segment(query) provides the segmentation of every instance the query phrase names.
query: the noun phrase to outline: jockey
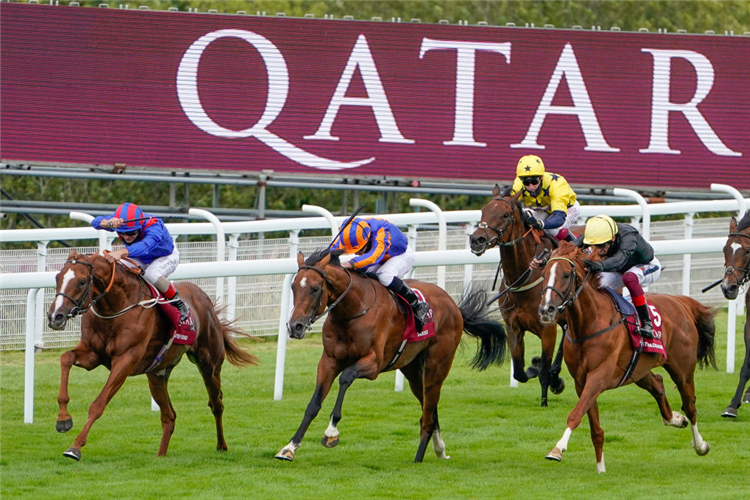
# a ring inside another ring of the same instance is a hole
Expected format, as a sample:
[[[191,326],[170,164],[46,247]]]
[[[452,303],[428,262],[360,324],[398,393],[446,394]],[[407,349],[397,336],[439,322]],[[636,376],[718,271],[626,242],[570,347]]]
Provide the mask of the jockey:
[[[527,209],[524,220],[528,226],[543,230],[559,240],[574,241],[574,236],[569,231],[570,226],[577,220],[580,208],[576,195],[562,175],[546,172],[542,159],[535,155],[528,155],[520,158],[517,167],[517,176],[512,187],[511,195],[522,192],[521,200]]]
[[[180,326],[191,327],[189,307],[180,297],[173,284],[167,277],[175,271],[179,261],[179,252],[162,220],[144,213],[136,204],[122,203],[111,216],[98,216],[91,223],[94,228],[117,232],[120,240],[126,247],[109,253],[104,257],[113,264],[123,257],[131,257],[144,271],[144,279],[162,293],[180,312]]]
[[[429,305],[419,299],[415,293],[401,278],[410,272],[413,265],[415,253],[408,245],[407,237],[397,226],[383,219],[373,218],[364,219],[354,218],[333,244],[333,250],[342,250],[347,254],[356,254],[351,260],[341,263],[344,268],[374,272],[379,282],[393,292],[407,300],[414,312],[418,324],[424,326],[429,309]]]
[[[632,302],[637,310],[641,325],[640,332],[643,337],[653,338],[653,328],[649,315],[643,288],[654,283],[660,277],[661,269],[659,260],[655,257],[653,248],[640,234],[637,229],[629,225],[617,223],[607,215],[599,215],[588,219],[583,237],[576,238],[575,243],[579,246],[588,246],[591,252],[597,254],[602,260],[593,261],[585,260],[587,268],[594,272],[601,272],[600,285],[618,289],[624,285],[629,290]]]

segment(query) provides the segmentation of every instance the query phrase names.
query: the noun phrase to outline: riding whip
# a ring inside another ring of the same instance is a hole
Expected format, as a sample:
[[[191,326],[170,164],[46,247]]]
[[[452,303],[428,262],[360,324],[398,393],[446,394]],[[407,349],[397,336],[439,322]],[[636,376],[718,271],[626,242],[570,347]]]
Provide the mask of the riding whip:
[[[722,278],[702,289],[701,292],[704,293],[722,283],[723,279],[724,278]]]
[[[361,210],[365,206],[362,203],[352,214],[345,222],[341,227],[337,235],[333,239],[329,245],[327,250],[330,250],[333,245],[337,240],[338,238]]]

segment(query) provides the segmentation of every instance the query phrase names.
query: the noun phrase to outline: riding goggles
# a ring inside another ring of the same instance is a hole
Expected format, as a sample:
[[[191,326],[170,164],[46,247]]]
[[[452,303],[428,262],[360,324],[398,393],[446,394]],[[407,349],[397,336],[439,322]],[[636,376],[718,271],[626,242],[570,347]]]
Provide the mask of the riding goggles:
[[[122,231],[119,233],[120,235],[130,237],[138,235],[139,229],[137,229],[132,231],[126,232],[122,232]]]
[[[541,178],[537,176],[532,176],[528,177],[525,177],[521,178],[521,181],[524,186],[527,186],[537,184],[541,181]]]

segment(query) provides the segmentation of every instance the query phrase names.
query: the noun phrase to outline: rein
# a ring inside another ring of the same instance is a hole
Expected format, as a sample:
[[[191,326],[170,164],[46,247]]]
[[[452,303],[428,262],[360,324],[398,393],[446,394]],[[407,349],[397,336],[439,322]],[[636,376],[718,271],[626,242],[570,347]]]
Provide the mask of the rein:
[[[333,303],[329,306],[321,313],[316,315],[314,313],[310,319],[307,329],[311,328],[312,324],[339,304],[352,288],[353,284],[353,278],[350,272],[346,269],[341,268],[345,271],[349,278],[349,283],[346,288]],[[324,281],[330,285],[332,290],[334,290],[333,283],[328,278],[326,273],[322,270],[313,266],[301,266],[299,270],[308,269],[313,270],[321,275]],[[346,322],[364,315],[370,310],[375,303],[374,301],[372,305],[355,315],[346,319]],[[322,293],[318,299],[318,303],[314,309],[316,312],[320,307],[323,297]],[[369,280],[375,292],[376,292],[374,284]]]
[[[553,291],[564,301],[558,308],[558,314],[562,312],[568,305],[576,300],[582,291],[591,273],[589,269],[581,283],[581,284],[572,296],[568,297],[572,292],[575,287],[575,282],[577,281],[576,264],[571,260],[565,257],[553,257],[548,260],[548,263],[555,260],[560,260],[565,261],[571,264],[574,279],[570,281],[568,288],[564,294],[559,291],[558,289],[551,285],[549,285],[542,290],[542,297],[548,288]]]

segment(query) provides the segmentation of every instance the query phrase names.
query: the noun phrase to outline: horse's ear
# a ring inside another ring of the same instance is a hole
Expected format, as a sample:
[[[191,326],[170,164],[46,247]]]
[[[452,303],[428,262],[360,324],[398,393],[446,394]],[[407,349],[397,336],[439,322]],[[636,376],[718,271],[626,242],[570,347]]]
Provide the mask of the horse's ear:
[[[320,267],[324,267],[330,262],[331,258],[331,254],[329,253],[327,253],[324,258],[323,258],[319,261]]]
[[[298,267],[301,268],[305,265],[304,256],[302,252],[300,251],[299,250],[297,257],[297,259]]]
[[[514,200],[518,201],[521,198],[522,194],[522,190],[519,190],[516,194],[512,196]],[[509,189],[508,194],[510,194],[510,190]]]
[[[496,198],[497,197],[500,195],[501,189],[499,185],[497,184],[495,184],[495,185],[492,192],[492,196]]]
[[[735,217],[732,217],[730,221],[729,230],[730,233],[735,233],[737,230],[737,222]]]
[[[77,253],[76,249],[71,249],[68,256],[67,260],[72,260],[77,254]]]

